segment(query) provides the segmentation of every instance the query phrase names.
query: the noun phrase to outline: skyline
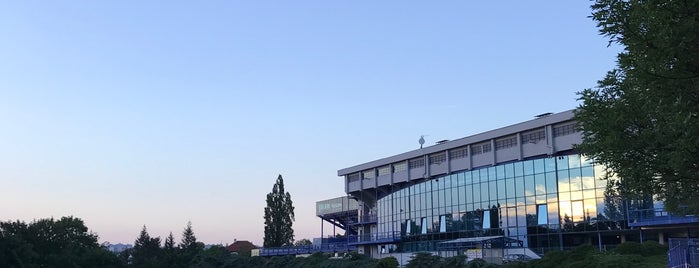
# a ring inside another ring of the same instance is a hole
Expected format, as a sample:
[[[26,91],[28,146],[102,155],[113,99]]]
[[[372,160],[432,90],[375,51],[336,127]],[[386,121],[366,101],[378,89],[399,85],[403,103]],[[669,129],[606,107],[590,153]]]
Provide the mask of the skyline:
[[[419,148],[418,137],[426,135],[426,146],[443,139],[455,139],[527,120],[540,113],[565,111],[577,107],[575,92],[592,87],[613,67],[618,48],[607,47],[608,39],[599,35],[590,15],[589,2],[563,3],[548,1],[538,7],[527,3],[498,4],[449,2],[425,4],[414,2],[292,3],[162,2],[135,3],[78,1],[49,3],[28,1],[8,4],[0,12],[0,34],[6,42],[0,42],[0,184],[0,220],[26,220],[74,215],[84,220],[89,228],[110,243],[132,243],[144,224],[152,236],[166,237],[171,230],[177,239],[190,219],[198,239],[208,244],[231,243],[235,238],[262,245],[264,196],[271,191],[277,175],[281,173],[296,208],[295,239],[319,237],[321,220],[315,217],[315,202],[344,195],[343,181],[336,173],[340,169]]]

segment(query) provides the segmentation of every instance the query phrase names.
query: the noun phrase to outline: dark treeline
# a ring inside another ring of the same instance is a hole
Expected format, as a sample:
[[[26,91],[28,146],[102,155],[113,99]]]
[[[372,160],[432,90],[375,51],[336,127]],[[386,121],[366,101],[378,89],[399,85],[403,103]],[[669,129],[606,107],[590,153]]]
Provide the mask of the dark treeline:
[[[82,219],[71,217],[64,217],[58,220],[52,219],[42,219],[27,223],[19,221],[0,222],[0,267],[212,267],[228,268],[247,267],[328,267],[349,268],[372,267],[398,267],[398,261],[392,257],[378,260],[354,253],[345,254],[341,257],[332,257],[327,254],[318,253],[305,258],[298,258],[294,256],[266,257],[250,257],[250,252],[232,253],[222,246],[215,246],[205,249],[204,244],[197,241],[190,222],[184,229],[180,240],[177,244],[171,232],[163,241],[158,237],[151,237],[144,226],[134,243],[134,247],[119,253],[112,253],[104,246],[99,244],[97,235],[89,232]],[[632,242],[623,244],[611,251],[601,252],[591,246],[583,246],[572,251],[547,253],[541,260],[534,260],[527,263],[509,263],[501,266],[487,263],[479,259],[466,262],[463,256],[444,258],[425,253],[419,253],[405,266],[410,267],[665,267],[667,247],[651,241],[641,244]]]

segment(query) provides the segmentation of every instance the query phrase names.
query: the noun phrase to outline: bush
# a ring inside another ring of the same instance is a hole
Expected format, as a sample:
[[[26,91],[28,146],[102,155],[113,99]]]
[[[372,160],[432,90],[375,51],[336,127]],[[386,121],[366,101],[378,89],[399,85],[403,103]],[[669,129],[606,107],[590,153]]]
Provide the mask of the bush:
[[[386,257],[381,259],[373,266],[376,268],[395,268],[399,267],[399,263],[397,259],[394,257]]]

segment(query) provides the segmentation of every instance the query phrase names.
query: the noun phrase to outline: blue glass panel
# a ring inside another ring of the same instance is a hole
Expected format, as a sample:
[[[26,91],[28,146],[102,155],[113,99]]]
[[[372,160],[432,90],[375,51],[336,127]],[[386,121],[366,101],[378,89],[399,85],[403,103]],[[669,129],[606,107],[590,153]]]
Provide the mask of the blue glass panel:
[[[545,171],[548,172],[556,171],[556,166],[555,159],[554,157],[544,158]]]
[[[496,171],[496,174],[497,178],[505,178],[505,170],[504,165],[500,165],[495,167]]]
[[[564,170],[569,168],[568,157],[566,156],[557,156],[556,159],[557,170]]]
[[[522,176],[524,175],[523,162],[515,162],[513,165],[515,176]]]
[[[534,173],[534,168],[533,161],[529,160],[527,161],[522,161],[524,171],[524,175],[533,175]]]
[[[537,160],[533,160],[534,170],[534,174],[544,173],[545,172],[545,168],[544,159],[535,159]]]
[[[498,199],[504,199],[508,197],[505,195],[507,189],[505,187],[505,180],[498,180],[497,183],[498,195]]]

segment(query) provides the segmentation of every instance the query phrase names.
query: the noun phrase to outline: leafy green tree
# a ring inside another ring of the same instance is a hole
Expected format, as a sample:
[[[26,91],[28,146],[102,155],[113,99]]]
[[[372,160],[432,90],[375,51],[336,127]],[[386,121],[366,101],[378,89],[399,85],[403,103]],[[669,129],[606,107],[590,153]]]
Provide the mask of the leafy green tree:
[[[293,245],[294,237],[292,226],[294,219],[294,208],[292,203],[291,196],[288,192],[285,192],[282,175],[279,175],[273,187],[273,190],[267,196],[266,201],[267,205],[264,210],[265,229],[264,230],[264,238],[263,247],[277,247]]]
[[[372,267],[377,268],[397,268],[399,267],[399,263],[397,259],[394,257],[386,257],[381,259]]]
[[[97,235],[90,233],[81,219],[72,217],[63,217],[59,220],[49,219],[41,219],[28,224],[19,221],[11,222],[0,222],[0,267],[121,267],[122,265],[117,256],[108,251],[97,243]]]
[[[140,233],[139,237],[135,240],[134,245],[131,251],[132,258],[132,262],[133,266],[138,267],[159,267],[161,259],[162,253],[160,246],[161,242],[160,237],[152,237],[148,234],[146,226],[144,225]]]
[[[312,245],[312,242],[308,239],[302,239],[300,240],[299,240],[295,242],[294,241],[294,246],[308,246]]]
[[[699,1],[633,0],[596,0],[592,7],[592,18],[596,21],[601,33],[610,38],[610,42],[620,45],[624,50],[619,54],[616,68],[606,74],[595,89],[586,89],[579,93],[582,103],[576,111],[575,117],[583,134],[583,143],[578,147],[584,153],[605,165],[611,173],[620,176],[622,193],[641,197],[655,194],[658,199],[665,202],[666,210],[678,213],[699,213],[699,101]]]
[[[439,267],[441,264],[441,257],[433,255],[428,252],[417,252],[408,263],[405,268],[412,268],[433,267]]]
[[[220,245],[214,245],[208,249],[204,250],[194,257],[189,267],[199,267],[203,268],[212,267],[210,268],[222,267],[230,257],[231,255],[226,248]]]

